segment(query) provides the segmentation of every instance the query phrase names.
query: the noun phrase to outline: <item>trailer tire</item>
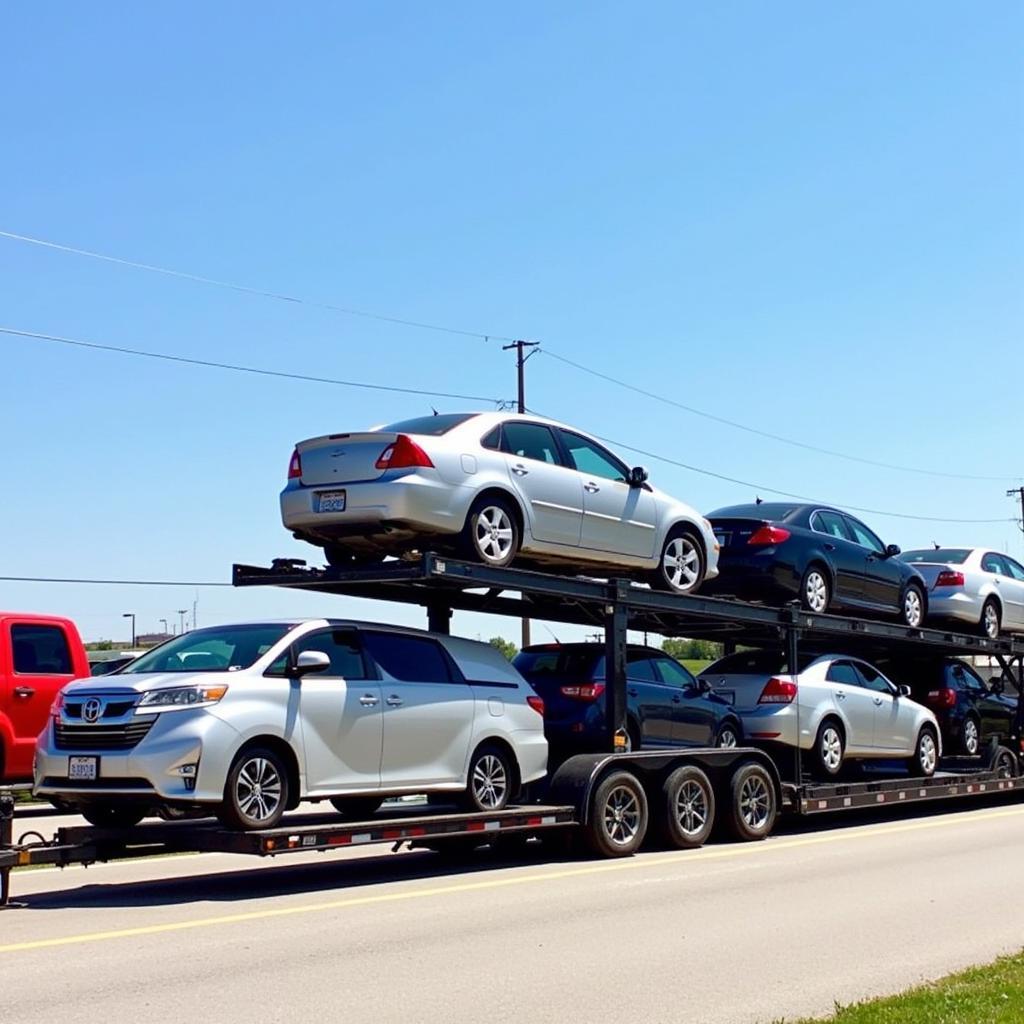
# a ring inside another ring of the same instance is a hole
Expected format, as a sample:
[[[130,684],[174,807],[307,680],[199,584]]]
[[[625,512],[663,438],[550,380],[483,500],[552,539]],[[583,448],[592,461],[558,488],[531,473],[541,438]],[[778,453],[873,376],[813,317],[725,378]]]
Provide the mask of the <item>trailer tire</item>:
[[[330,798],[330,802],[337,812],[348,820],[358,821],[370,817],[375,814],[383,802],[383,798],[375,796],[345,796]]]
[[[995,757],[992,768],[999,779],[1012,779],[1017,777],[1019,773],[1019,764],[1013,752],[1005,748],[1000,748]]]
[[[660,835],[669,845],[682,849],[696,848],[704,845],[713,830],[715,815],[715,802],[713,788],[706,774],[699,768],[691,765],[678,768],[667,777],[662,789],[662,804],[658,822]]]
[[[96,803],[82,806],[79,812],[89,823],[98,828],[129,828],[138,824],[146,815],[146,808],[135,805],[123,805],[107,803]]]
[[[630,771],[614,771],[605,777],[598,786],[592,799],[589,818],[585,830],[585,842],[592,852],[604,857],[620,857],[632,855],[640,846],[646,834],[648,823],[648,805],[643,786]]]
[[[741,764],[734,773],[730,781],[730,812],[728,820],[729,831],[737,839],[744,841],[754,841],[763,839],[772,831],[778,811],[775,787],[772,777],[762,765],[752,760]]]

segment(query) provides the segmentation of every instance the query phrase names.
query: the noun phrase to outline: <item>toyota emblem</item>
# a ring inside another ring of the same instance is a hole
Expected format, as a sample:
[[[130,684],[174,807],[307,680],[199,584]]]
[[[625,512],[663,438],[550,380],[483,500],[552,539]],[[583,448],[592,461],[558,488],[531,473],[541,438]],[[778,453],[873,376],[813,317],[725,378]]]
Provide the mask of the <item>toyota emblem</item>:
[[[83,705],[82,710],[82,716],[83,720],[89,723],[96,723],[102,715],[103,705],[99,699],[94,697],[86,700]]]

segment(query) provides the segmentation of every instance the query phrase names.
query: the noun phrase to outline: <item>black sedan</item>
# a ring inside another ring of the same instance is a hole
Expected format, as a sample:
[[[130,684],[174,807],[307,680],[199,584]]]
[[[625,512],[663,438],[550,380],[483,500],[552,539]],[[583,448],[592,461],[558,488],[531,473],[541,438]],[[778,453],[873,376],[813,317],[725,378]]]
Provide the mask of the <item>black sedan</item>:
[[[779,604],[798,598],[806,609],[819,613],[830,611],[865,611],[898,615],[905,624],[915,627],[923,624],[927,611],[927,587],[919,571],[899,559],[900,548],[884,544],[873,531],[853,516],[833,508],[797,503],[762,503],[725,507],[709,515],[720,548],[718,577],[702,586],[702,593],[727,595]]]

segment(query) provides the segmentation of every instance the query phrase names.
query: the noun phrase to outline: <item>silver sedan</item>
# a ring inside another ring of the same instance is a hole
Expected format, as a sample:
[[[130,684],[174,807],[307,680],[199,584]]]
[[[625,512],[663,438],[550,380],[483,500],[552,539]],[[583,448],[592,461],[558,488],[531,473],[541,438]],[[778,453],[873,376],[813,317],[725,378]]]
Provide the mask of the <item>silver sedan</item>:
[[[1009,556],[984,548],[937,548],[904,552],[900,558],[914,565],[924,578],[929,588],[928,601],[928,618],[956,620],[974,625],[985,635],[994,640],[1002,633],[1024,632],[1024,566]]]
[[[329,564],[343,566],[432,546],[494,566],[507,566],[515,560],[569,565],[582,570],[631,570],[655,585],[679,593],[695,592],[703,580],[717,575],[718,545],[710,525],[694,508],[652,487],[645,469],[628,465],[593,438],[573,428],[540,417],[500,413],[462,413],[420,417],[361,432],[338,433],[302,441],[295,447],[281,499],[282,521],[295,537],[323,547]]]

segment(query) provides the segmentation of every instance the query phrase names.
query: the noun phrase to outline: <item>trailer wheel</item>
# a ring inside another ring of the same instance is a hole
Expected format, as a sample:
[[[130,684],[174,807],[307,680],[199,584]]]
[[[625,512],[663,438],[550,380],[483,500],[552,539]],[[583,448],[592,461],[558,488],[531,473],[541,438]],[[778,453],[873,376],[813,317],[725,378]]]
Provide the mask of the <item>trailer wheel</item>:
[[[714,824],[715,804],[713,789],[707,775],[696,766],[683,766],[671,773],[665,781],[662,791],[663,800],[659,822],[662,838],[671,845],[683,849],[700,847],[708,840]]]
[[[1011,779],[1016,777],[1019,771],[1017,760],[1012,752],[1005,748],[1000,748],[995,758],[993,765],[993,770],[999,779]]]
[[[740,765],[733,775],[730,784],[731,803],[728,823],[730,834],[742,841],[762,840],[772,831],[777,814],[777,803],[774,783],[767,770],[757,762],[749,761]]]
[[[145,817],[146,808],[135,805],[124,805],[105,803],[93,803],[81,807],[80,814],[91,824],[100,828],[127,828],[135,826]]]
[[[379,808],[383,801],[383,797],[369,796],[352,796],[348,797],[338,797],[330,798],[330,802],[337,812],[348,820],[360,820],[372,816]]]
[[[607,857],[619,857],[631,855],[638,849],[645,836],[648,823],[648,807],[645,792],[638,779],[628,771],[611,772],[599,785],[593,798],[585,836],[588,847],[596,854]]]

